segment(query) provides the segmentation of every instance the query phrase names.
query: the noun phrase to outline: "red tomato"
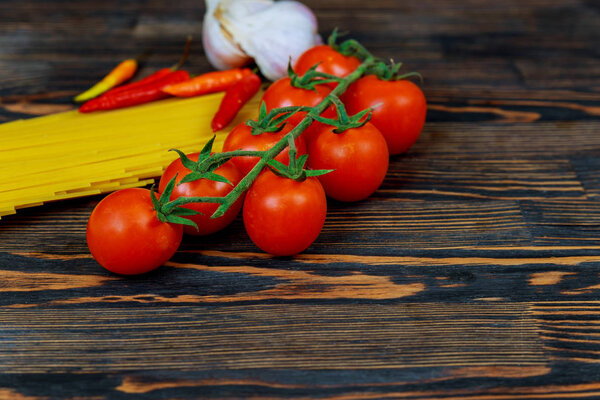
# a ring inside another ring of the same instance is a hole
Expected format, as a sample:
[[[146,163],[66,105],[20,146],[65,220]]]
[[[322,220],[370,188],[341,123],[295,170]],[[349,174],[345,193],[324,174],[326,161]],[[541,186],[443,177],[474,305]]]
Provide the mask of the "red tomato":
[[[389,158],[388,149],[384,138],[376,127],[368,123],[359,128],[350,129],[338,134],[334,133],[335,127],[326,127],[318,133],[310,143],[308,163],[311,169],[333,169],[334,171],[318,177],[322,184],[328,196],[341,201],[356,201],[364,199],[371,195],[380,185],[384,179],[388,168]]]
[[[275,82],[263,93],[262,101],[264,101],[268,111],[270,111],[275,108],[294,106],[316,106],[331,92],[331,88],[326,85],[322,84],[316,86],[316,91],[299,88],[292,86],[290,78],[286,77]],[[290,124],[297,125],[305,116],[307,112],[298,112],[293,117],[288,120]],[[329,106],[321,115],[328,118],[334,118],[336,115],[335,107]]]
[[[290,78],[282,78],[274,83],[267,89],[263,95],[262,101],[264,101],[268,111],[274,108],[294,106],[317,106],[332,90],[326,85],[317,85],[315,91],[292,87]],[[302,135],[308,143],[316,131],[320,130],[324,125],[319,122],[315,121],[304,131]],[[306,112],[298,112],[288,120],[288,123],[295,126],[305,117]],[[333,105],[331,105],[320,115],[327,118],[336,118],[337,114]]]
[[[177,184],[174,188],[170,199],[173,200],[180,197],[222,197],[228,194],[233,188],[243,177],[231,161],[226,163],[213,171],[217,174],[223,176],[231,182],[233,186],[226,183],[213,181],[208,179],[202,179],[191,182],[180,184],[181,179],[191,171],[183,166],[179,157],[169,165],[161,177],[159,184],[159,192],[162,193],[170,180],[177,174],[176,182]],[[185,233],[193,235],[206,235],[219,231],[231,223],[237,216],[244,201],[240,198],[232,205],[224,215],[218,218],[209,218],[215,212],[219,205],[215,203],[191,203],[185,206],[183,206],[203,213],[186,217],[197,224],[198,230],[191,226],[184,225],[183,229]],[[200,153],[194,153],[186,155],[193,161],[197,161]]]
[[[182,239],[182,226],[178,224],[164,223],[159,221],[152,203],[149,189],[131,188],[113,192],[98,203],[90,216],[87,227],[87,240],[88,246],[94,258],[106,269],[117,274],[130,275],[146,273],[162,265],[171,258],[178,248]]]
[[[301,252],[311,245],[318,236],[323,226],[326,215],[326,198],[322,186],[316,178],[310,177],[301,182],[278,176],[267,169],[260,174],[248,191],[245,200],[243,210],[243,219],[246,230],[252,241],[263,251],[280,256],[294,255]]]
[[[314,106],[321,102],[332,90],[326,85],[322,84],[316,85],[316,91],[298,88],[291,85],[291,81],[289,77],[285,77],[278,80],[271,85],[264,93],[262,99],[265,103],[268,111],[272,110],[273,108],[293,106]]]
[[[318,64],[317,71],[340,77],[345,77],[354,71],[362,63],[359,59],[353,56],[345,56],[341,54],[328,45],[320,45],[311,48],[303,53],[297,60],[294,67],[294,71],[299,75],[304,75],[313,65]],[[338,83],[330,83],[328,86],[335,87]]]
[[[223,145],[223,152],[238,150],[261,151],[270,149],[286,135],[289,131],[293,129],[294,125],[287,123],[280,132],[272,133],[265,132],[259,135],[252,135],[251,128],[244,123],[239,123],[228,135]],[[242,157],[234,157],[232,161],[244,177],[259,161],[260,157],[244,156]],[[302,137],[298,137],[295,141],[298,155],[306,154],[306,145],[305,141]],[[275,159],[286,165],[289,163],[289,154],[286,147]]]
[[[374,107],[371,122],[379,129],[386,139],[391,155],[400,154],[409,149],[416,141],[421,132],[425,122],[426,112],[426,99],[420,88],[408,80],[388,81],[383,81],[372,75],[368,75],[360,79],[350,86],[342,98],[349,114],[354,114],[367,108]]]

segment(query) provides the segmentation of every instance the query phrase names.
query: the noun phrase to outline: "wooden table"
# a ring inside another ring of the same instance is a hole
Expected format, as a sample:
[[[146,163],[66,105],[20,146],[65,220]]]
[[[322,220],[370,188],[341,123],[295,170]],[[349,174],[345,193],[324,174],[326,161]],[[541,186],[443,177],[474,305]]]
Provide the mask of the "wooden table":
[[[368,200],[353,205],[331,202],[327,221],[318,241],[296,258],[270,258],[251,244],[239,220],[221,234],[205,239],[187,238],[171,262],[148,276],[126,279],[107,273],[90,257],[85,240],[86,220],[100,197],[61,202],[27,210],[0,220],[0,399],[173,399],[196,398],[320,398],[495,399],[596,398],[600,396],[600,50],[600,10],[596,2],[568,0],[326,1],[305,1],[317,13],[322,33],[346,29],[379,56],[405,62],[406,71],[421,71],[429,104],[428,121],[420,140],[406,155],[392,158],[388,175],[381,189]],[[29,0],[0,1],[0,122],[71,109],[70,97],[90,84],[119,61],[151,47],[154,51],[143,72],[171,64],[179,57],[186,34],[198,38],[188,68],[197,72],[210,70],[200,48],[202,1],[182,0],[44,2]]]

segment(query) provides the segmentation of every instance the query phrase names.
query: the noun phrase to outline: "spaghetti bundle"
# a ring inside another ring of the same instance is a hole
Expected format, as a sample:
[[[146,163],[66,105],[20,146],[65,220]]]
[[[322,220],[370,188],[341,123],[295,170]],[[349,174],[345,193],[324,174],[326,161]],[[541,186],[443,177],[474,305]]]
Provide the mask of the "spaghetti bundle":
[[[41,205],[45,202],[113,191],[121,188],[143,186],[152,182],[177,155],[168,149],[177,148],[185,152],[199,151],[213,134],[210,128],[211,121],[218,108],[224,94],[220,93],[187,99],[172,99],[124,109],[86,114],[73,111],[31,119],[0,124],[0,216],[12,214],[19,208]],[[259,97],[255,97],[239,113],[234,124],[256,116]],[[216,132],[214,150],[219,152],[226,135],[226,131]]]

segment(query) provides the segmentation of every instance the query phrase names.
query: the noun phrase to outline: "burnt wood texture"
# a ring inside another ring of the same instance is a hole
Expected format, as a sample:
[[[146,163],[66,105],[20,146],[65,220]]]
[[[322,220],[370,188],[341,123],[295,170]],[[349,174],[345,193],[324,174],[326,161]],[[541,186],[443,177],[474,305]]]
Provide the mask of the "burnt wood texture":
[[[90,257],[85,240],[86,219],[101,197],[65,201],[25,210],[0,220],[0,400],[85,399],[291,398],[337,399],[498,399],[600,398],[600,6],[592,0],[429,0],[409,1],[305,0],[318,16],[321,32],[326,35],[335,27],[348,31],[379,56],[404,62],[406,71],[420,71],[429,103],[427,124],[417,144],[407,154],[392,158],[386,182],[370,199],[356,204],[331,203],[321,237],[304,253],[294,258],[273,258],[259,251],[249,240],[239,219],[222,233],[206,238],[186,238],[178,254],[165,266],[145,276],[125,279],[106,272]],[[65,1],[1,0],[0,5],[0,123],[72,109],[70,98],[93,83],[119,61],[152,48],[141,74],[174,63],[188,34],[196,38],[187,68],[194,73],[210,70],[200,44],[203,1]]]

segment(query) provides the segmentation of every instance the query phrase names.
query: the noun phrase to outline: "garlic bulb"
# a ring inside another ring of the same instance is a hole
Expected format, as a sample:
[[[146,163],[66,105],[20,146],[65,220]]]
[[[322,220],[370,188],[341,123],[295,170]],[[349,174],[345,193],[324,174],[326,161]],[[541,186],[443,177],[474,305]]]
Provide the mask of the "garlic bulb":
[[[311,10],[303,4],[296,1],[248,0],[206,0],[207,11],[204,18],[203,33],[203,44],[210,63],[217,69],[224,69],[242,66],[253,58],[264,76],[271,80],[275,80],[287,75],[287,66],[290,59],[294,60],[307,49],[321,43],[321,39],[317,32],[317,21]]]

